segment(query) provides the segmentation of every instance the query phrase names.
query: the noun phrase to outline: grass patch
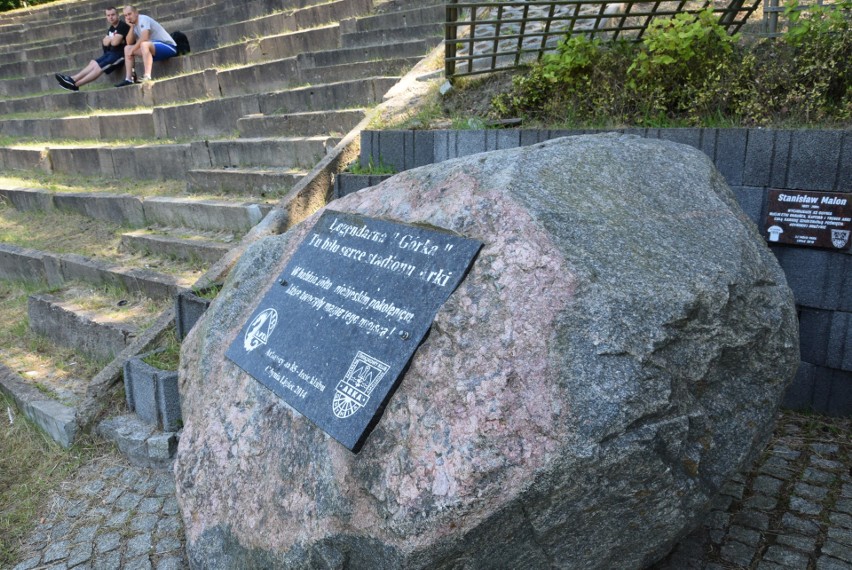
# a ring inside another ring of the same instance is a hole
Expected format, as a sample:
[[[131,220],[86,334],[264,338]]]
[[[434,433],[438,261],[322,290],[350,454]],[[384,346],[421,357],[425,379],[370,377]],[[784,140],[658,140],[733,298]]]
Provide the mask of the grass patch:
[[[215,283],[208,286],[203,287],[199,288],[193,288],[192,293],[198,297],[204,299],[211,300],[215,299],[219,292],[223,288],[223,283]]]
[[[47,391],[59,400],[64,400],[63,395],[71,394],[82,395],[88,382],[102,367],[104,363],[87,358],[70,349],[60,347],[30,330],[27,312],[27,299],[31,294],[53,292],[46,284],[20,282],[0,280],[0,359],[6,366],[15,371],[26,381]]]
[[[0,242],[11,245],[49,251],[56,253],[76,253],[91,257],[107,258],[116,255],[119,240],[118,235],[121,226],[101,220],[96,220],[75,214],[56,211],[39,212],[35,211],[19,211],[9,207],[0,207]]]
[[[185,182],[174,180],[156,180],[122,179],[83,176],[57,173],[47,173],[39,171],[17,171],[14,176],[0,177],[0,185],[11,187],[38,188],[60,193],[94,193],[131,194],[142,197],[151,196],[173,196],[185,193]]]
[[[141,329],[149,327],[161,313],[168,301],[155,301],[136,293],[131,293],[118,286],[96,286],[78,283],[79,284],[66,284],[60,292],[56,293],[57,298],[69,303],[78,309],[89,312],[94,313],[97,321],[103,323],[110,322],[131,324]]]
[[[0,205],[0,242],[11,245],[62,254],[71,253],[82,255],[88,258],[104,261],[118,267],[145,269],[174,276],[183,284],[193,283],[200,276],[203,266],[158,256],[150,256],[143,253],[127,253],[119,249],[121,233],[128,228],[106,221],[93,219],[73,213],[56,211],[20,211]]]
[[[0,568],[10,568],[15,565],[22,540],[26,537],[38,521],[38,517],[51,493],[81,465],[95,456],[103,445],[87,441],[76,444],[68,450],[63,449],[20,413],[9,398],[0,392],[0,469]]]
[[[177,339],[175,329],[170,329],[160,340],[158,344],[158,349],[144,358],[143,361],[153,367],[163,370],[177,370],[179,363],[180,350],[181,344]]]
[[[362,166],[358,161],[349,166],[349,172],[358,175],[380,175],[395,174],[396,170],[391,166],[385,165],[381,159],[381,157],[378,164],[374,164],[373,158],[371,156],[367,166]]]

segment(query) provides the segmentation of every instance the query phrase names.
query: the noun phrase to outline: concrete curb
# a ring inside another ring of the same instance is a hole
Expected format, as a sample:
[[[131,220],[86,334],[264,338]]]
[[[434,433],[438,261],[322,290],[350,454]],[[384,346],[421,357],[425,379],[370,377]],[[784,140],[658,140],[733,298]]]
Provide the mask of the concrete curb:
[[[135,412],[142,420],[151,425],[167,431],[175,431],[182,426],[181,400],[178,390],[178,374],[176,370],[162,370],[148,364],[142,359],[161,351],[161,349],[129,359],[124,365],[123,373],[126,401],[130,409]]]
[[[174,319],[174,309],[171,305],[160,315],[155,323],[135,338],[132,342],[92,379],[87,388],[86,398],[78,407],[77,421],[79,429],[83,431],[88,431],[94,427],[94,423],[100,413],[105,407],[109,392],[118,382],[121,378],[123,366],[131,358],[154,347],[165,331],[173,325]]]
[[[348,173],[340,173],[335,180],[335,188],[334,195],[335,199],[340,198],[368,187],[373,186],[391,177],[393,175],[360,175]]]
[[[134,415],[123,415],[104,420],[97,426],[97,433],[106,440],[114,442],[122,453],[136,466],[160,469],[169,469],[178,444],[178,434],[174,432],[158,432],[155,427],[147,424]]]
[[[189,333],[210,305],[211,299],[204,298],[197,295],[192,291],[188,290],[179,292],[175,299],[175,315],[176,333],[178,340],[182,341]],[[218,289],[220,286],[213,285],[198,291],[199,294]]]
[[[22,381],[16,373],[0,363],[0,390],[13,400],[21,412],[43,430],[55,441],[65,448],[69,448],[75,441],[78,431],[75,409],[64,405],[47,397],[34,387]]]

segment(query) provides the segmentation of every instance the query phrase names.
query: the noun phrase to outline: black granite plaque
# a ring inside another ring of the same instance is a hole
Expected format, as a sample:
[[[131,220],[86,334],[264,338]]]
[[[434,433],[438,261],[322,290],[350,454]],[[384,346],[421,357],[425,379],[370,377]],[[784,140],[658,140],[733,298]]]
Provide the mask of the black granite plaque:
[[[402,372],[431,325],[435,315],[465,275],[482,243],[441,231],[326,210],[298,248],[271,290],[261,299],[254,312],[226,353],[227,357],[350,450],[357,452],[380,416],[385,404],[397,385]]]
[[[789,190],[769,190],[766,226],[766,237],[769,242],[836,249],[848,249],[850,245],[850,231],[852,231],[852,195],[847,193],[816,192]]]

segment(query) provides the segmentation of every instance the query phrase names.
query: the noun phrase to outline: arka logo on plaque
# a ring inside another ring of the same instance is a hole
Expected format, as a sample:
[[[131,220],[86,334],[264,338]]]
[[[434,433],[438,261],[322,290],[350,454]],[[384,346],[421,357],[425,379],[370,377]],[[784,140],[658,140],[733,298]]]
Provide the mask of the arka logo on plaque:
[[[831,237],[833,245],[837,248],[840,249],[844,248],[848,242],[850,235],[850,230],[845,230],[831,229]]]
[[[247,353],[262,345],[266,345],[271,335],[277,324],[278,314],[276,310],[272,308],[268,308],[255,317],[249,326],[245,334],[243,345]]]
[[[343,419],[350,417],[366,405],[376,387],[389,369],[389,365],[358,350],[344,378],[338,383],[332,405],[332,409],[336,417]]]

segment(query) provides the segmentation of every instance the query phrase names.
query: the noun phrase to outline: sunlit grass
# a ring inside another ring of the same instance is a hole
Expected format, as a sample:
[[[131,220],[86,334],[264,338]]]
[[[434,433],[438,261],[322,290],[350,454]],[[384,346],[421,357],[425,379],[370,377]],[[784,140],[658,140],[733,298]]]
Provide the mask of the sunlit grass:
[[[96,444],[89,440],[76,444],[69,450],[63,449],[23,416],[8,397],[0,392],[0,568],[12,568],[18,561],[18,554],[22,542],[38,522],[38,513],[42,510],[52,491],[81,465],[104,450],[104,444]]]

